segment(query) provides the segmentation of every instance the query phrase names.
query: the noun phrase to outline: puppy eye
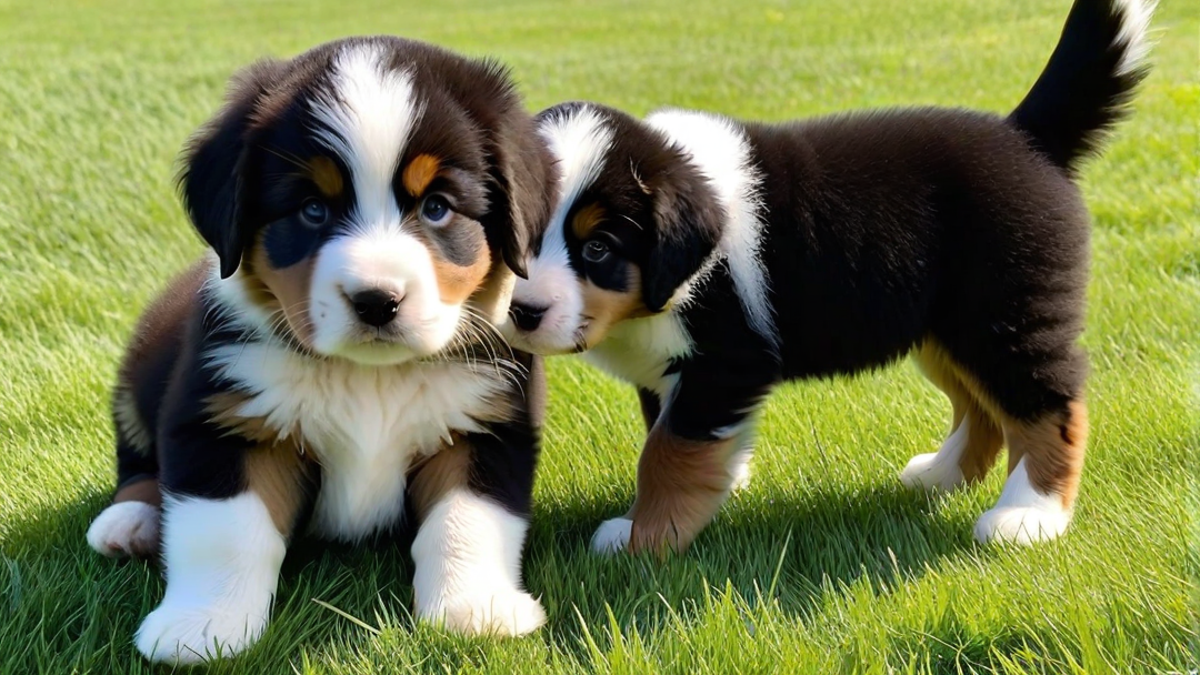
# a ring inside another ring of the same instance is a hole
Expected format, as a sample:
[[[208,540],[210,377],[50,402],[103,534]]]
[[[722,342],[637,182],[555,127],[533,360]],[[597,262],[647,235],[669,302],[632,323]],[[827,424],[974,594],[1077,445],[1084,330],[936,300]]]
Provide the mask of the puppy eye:
[[[420,217],[427,224],[431,226],[441,226],[446,224],[449,220],[452,213],[449,202],[442,194],[431,194],[422,201],[420,208]]]
[[[308,226],[315,228],[320,227],[327,223],[330,217],[330,211],[327,205],[315,198],[309,198],[301,205],[300,216],[301,220]]]
[[[585,243],[582,254],[585,261],[592,263],[602,263],[610,257],[612,252],[608,244],[602,241],[593,239]]]

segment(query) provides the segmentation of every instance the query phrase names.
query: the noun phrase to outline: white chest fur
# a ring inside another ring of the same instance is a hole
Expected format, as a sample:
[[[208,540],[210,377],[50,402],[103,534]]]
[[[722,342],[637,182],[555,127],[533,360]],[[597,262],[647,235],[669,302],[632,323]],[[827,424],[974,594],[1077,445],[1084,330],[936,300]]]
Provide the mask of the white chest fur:
[[[692,349],[691,339],[677,315],[669,312],[641,319],[626,320],[615,326],[601,343],[583,355],[585,360],[619,378],[657,393],[661,398],[665,398],[676,378],[669,376],[664,377],[663,372],[671,359],[688,355]]]
[[[237,411],[242,416],[260,418],[284,437],[298,438],[305,452],[311,453],[322,466],[322,484],[311,527],[322,535],[343,539],[358,539],[394,522],[402,513],[406,474],[414,459],[437,452],[453,432],[481,431],[477,418],[488,418],[492,399],[508,385],[498,373],[476,370],[463,363],[412,363],[374,368],[343,361],[315,360],[269,342],[220,346],[209,354],[212,367],[250,397]]]

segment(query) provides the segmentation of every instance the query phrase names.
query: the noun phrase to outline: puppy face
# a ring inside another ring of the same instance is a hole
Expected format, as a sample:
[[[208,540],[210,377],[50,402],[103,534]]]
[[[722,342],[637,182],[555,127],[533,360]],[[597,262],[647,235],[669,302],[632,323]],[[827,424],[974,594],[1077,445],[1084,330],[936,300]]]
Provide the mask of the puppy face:
[[[553,210],[545,225],[534,232],[527,278],[516,281],[509,319],[502,327],[505,337],[518,349],[545,354],[579,352],[595,346],[620,322],[668,311],[712,251],[719,235],[720,211],[705,180],[666,138],[640,121],[618,111],[593,104],[567,103],[548,110],[539,115],[539,131],[558,163],[560,173]]]
[[[470,61],[427,45],[390,37],[331,42],[289,62],[260,63],[233,81],[228,107],[191,145],[181,183],[187,207],[198,229],[219,255],[222,283],[236,304],[265,328],[312,352],[368,364],[388,364],[434,355],[465,335],[468,319],[492,320],[506,309],[512,267],[520,270],[527,223],[544,217],[548,159],[533,138],[533,127],[504,72],[492,64]]]

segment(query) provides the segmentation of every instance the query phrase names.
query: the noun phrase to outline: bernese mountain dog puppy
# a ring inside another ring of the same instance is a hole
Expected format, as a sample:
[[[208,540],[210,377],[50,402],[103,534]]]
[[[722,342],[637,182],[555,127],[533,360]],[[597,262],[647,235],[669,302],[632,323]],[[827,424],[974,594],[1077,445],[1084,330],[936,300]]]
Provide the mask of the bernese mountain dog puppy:
[[[595,551],[684,549],[748,473],[755,417],[769,391],[782,380],[829,377],[878,368],[909,354],[953,405],[951,433],[936,453],[916,455],[900,475],[904,485],[945,490],[981,480],[1007,444],[1008,478],[997,504],[979,519],[973,531],[979,540],[1026,543],[1058,537],[1070,523],[1089,432],[1084,394],[1087,358],[1077,343],[1083,329],[1089,254],[1089,217],[1074,178],[1082,161],[1122,116],[1146,70],[1142,62],[1151,7],[1140,0],[1076,0],[1050,62],[1022,102],[1007,117],[958,109],[919,108],[870,111],[778,124],[744,122],[711,113],[666,109],[641,120],[593,103],[565,103],[540,114],[540,131],[561,165],[554,215],[532,241],[528,280],[518,280],[505,333],[514,347],[544,354],[586,352],[585,359],[637,387],[648,433],[639,463],[636,499],[626,515],[605,522],[592,538]]]
[[[540,365],[526,355],[511,356],[493,325],[505,314],[531,226],[548,215],[554,165],[505,69],[492,62],[469,60],[427,44],[389,37],[369,37],[330,42],[288,61],[261,61],[232,79],[226,105],[186,148],[180,186],[188,214],[213,253],[174,280],[144,313],[124,358],[114,396],[119,490],[88,530],[89,545],[105,555],[153,556],[160,547],[167,581],[164,599],[136,631],[136,649],[153,661],[194,662],[218,653],[232,655],[253,645],[265,629],[285,550],[302,528],[331,539],[357,541],[408,520],[418,526],[413,546],[415,615],[467,634],[524,635],[544,622],[543,608],[522,587],[520,569],[538,447]]]

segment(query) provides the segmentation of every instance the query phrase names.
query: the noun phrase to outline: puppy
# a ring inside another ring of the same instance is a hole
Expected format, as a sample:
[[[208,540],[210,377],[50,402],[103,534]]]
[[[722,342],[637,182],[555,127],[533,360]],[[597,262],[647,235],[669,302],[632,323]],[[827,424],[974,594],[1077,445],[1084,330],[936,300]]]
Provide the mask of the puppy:
[[[136,646],[151,661],[192,663],[217,653],[238,654],[256,641],[265,628],[287,544],[303,527],[327,538],[356,541],[412,518],[419,526],[413,546],[415,615],[465,633],[526,634],[545,619],[540,603],[521,589],[520,568],[538,446],[538,363],[526,357],[510,360],[491,323],[505,314],[528,225],[547,215],[552,163],[505,71],[494,63],[469,60],[425,44],[386,36],[332,42],[288,61],[262,61],[233,79],[225,108],[187,147],[180,188],[191,220],[214,253],[177,278],[143,315],[124,360],[114,395],[119,491],[86,535],[91,546],[105,555],[155,555],[161,509],[161,545],[167,580],[166,595],[137,631]]]
[[[1008,478],[998,503],[978,520],[974,533],[980,541],[1029,542],[1056,538],[1067,528],[1078,488],[1088,430],[1084,390],[1086,357],[1076,343],[1083,328],[1089,233],[1088,214],[1073,179],[1081,161],[1121,116],[1145,70],[1141,63],[1151,8],[1138,0],[1076,0],[1054,55],[1028,95],[1008,117],[962,110],[928,108],[876,111],[771,125],[682,110],[662,110],[643,121],[590,102],[563,104],[541,114],[540,129],[562,169],[553,217],[534,238],[528,280],[518,281],[505,331],[513,346],[544,354],[586,352],[584,358],[637,387],[648,432],[639,466],[636,500],[626,515],[603,523],[592,541],[596,551],[684,549],[710,520],[731,490],[748,476],[754,420],[768,392],[782,380],[829,377],[878,368],[909,354],[953,403],[952,431],[937,453],[917,455],[902,472],[901,481],[911,487],[949,489],[983,479],[1004,443],[1009,449]]]

